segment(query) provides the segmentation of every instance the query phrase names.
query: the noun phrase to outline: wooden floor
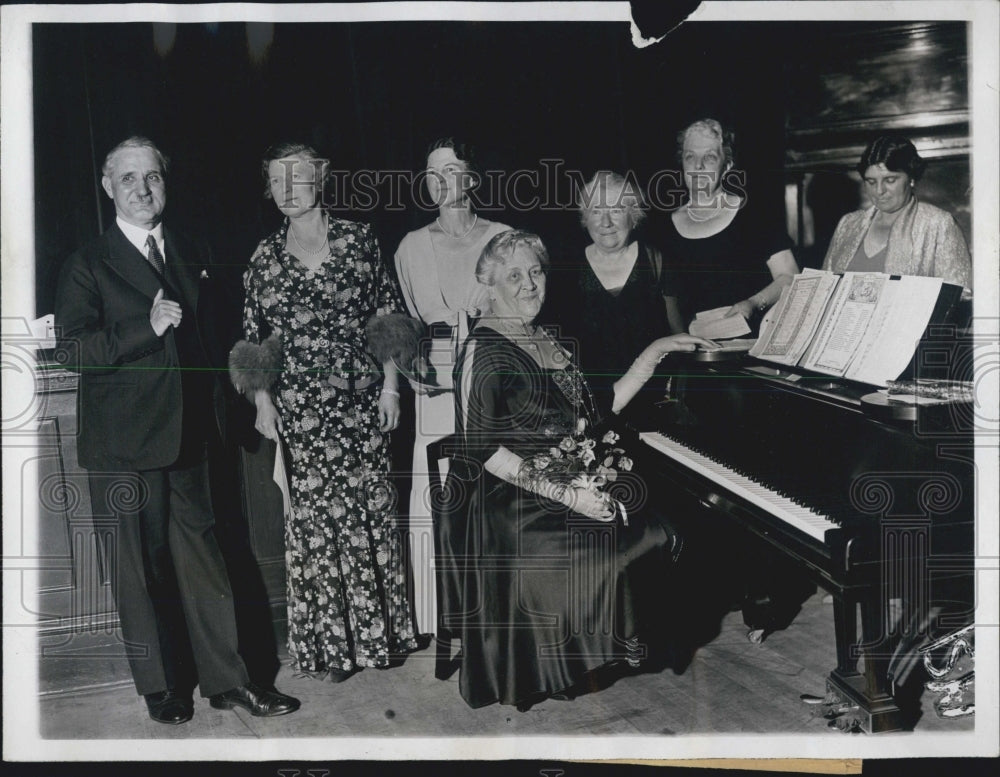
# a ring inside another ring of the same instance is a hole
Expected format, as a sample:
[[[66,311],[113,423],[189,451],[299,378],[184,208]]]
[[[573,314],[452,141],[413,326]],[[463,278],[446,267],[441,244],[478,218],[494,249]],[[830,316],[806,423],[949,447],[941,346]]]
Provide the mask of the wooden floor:
[[[195,720],[180,726],[165,726],[148,720],[143,700],[135,694],[124,660],[113,658],[78,660],[48,656],[41,661],[40,735],[48,739],[117,739],[458,736],[577,735],[595,736],[778,733],[808,733],[830,737],[844,736],[816,714],[817,707],[802,703],[800,694],[824,694],[826,676],[835,664],[832,608],[821,592],[808,599],[792,624],[757,646],[747,640],[740,612],[724,615],[718,635],[695,653],[689,665],[679,674],[669,667],[637,674],[605,673],[595,680],[602,688],[569,701],[546,700],[525,712],[499,705],[473,710],[459,696],[457,675],[447,682],[434,679],[432,649],[412,654],[402,666],[384,671],[366,670],[337,685],[295,676],[283,664],[275,685],[303,701],[298,713],[273,719],[256,719],[241,711],[216,711],[203,699],[195,699]],[[925,697],[915,732],[961,732],[974,730],[974,717],[940,720]]]

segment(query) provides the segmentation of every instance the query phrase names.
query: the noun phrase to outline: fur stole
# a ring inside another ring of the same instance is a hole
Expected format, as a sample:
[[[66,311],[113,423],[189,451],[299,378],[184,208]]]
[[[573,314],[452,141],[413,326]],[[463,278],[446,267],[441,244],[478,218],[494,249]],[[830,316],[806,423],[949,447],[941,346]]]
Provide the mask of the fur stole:
[[[421,340],[424,334],[424,326],[422,322],[404,314],[395,313],[378,316],[372,316],[366,324],[366,333],[368,350],[380,364],[392,360],[400,371],[409,377],[419,372],[420,350]]]
[[[278,378],[282,368],[282,346],[278,335],[272,334],[258,346],[243,339],[236,343],[229,355],[229,372],[232,383],[240,392],[251,398],[258,389],[270,390]]]

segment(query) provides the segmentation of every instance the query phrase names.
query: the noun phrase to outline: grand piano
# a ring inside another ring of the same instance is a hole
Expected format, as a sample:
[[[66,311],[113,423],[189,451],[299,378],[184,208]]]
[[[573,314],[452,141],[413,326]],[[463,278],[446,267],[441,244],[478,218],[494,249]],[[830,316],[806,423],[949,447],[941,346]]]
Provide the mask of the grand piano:
[[[853,728],[871,733],[906,729],[914,718],[889,678],[890,661],[903,644],[920,644],[920,630],[957,628],[971,622],[975,492],[972,407],[953,404],[917,407],[892,404],[872,395],[874,388],[743,357],[725,361],[707,354],[673,354],[662,365],[670,375],[668,397],[631,423],[640,434],[641,467],[655,479],[658,491],[681,489],[751,543],[761,543],[790,560],[833,596],[837,663],[828,676],[825,702]],[[969,360],[958,345],[954,327],[930,327],[908,370],[910,375],[954,378]],[[894,622],[889,600],[901,601],[904,617]]]

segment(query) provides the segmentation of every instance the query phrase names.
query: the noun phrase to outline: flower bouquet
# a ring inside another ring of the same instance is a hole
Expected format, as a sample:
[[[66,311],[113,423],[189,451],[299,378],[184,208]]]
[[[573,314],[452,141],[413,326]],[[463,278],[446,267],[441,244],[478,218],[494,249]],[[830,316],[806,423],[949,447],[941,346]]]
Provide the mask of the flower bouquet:
[[[617,432],[607,431],[599,441],[581,434],[564,437],[557,446],[550,447],[546,452],[538,453],[525,459],[522,468],[522,476],[533,479],[544,479],[557,484],[577,488],[582,488],[602,495],[612,509],[608,517],[595,519],[607,522],[613,521],[616,515],[621,517],[623,525],[628,526],[628,516],[625,506],[605,490],[619,478],[619,473],[631,471],[634,463],[617,444],[620,438]]]

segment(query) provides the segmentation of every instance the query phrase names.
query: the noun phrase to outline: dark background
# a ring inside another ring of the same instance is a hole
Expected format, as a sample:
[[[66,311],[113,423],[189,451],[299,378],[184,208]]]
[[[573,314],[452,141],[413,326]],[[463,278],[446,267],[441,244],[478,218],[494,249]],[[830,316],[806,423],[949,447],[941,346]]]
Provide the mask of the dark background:
[[[242,272],[259,241],[278,226],[281,215],[264,195],[259,160],[269,144],[290,138],[311,143],[339,170],[421,171],[429,142],[452,135],[475,142],[487,171],[540,170],[543,160],[561,160],[564,168],[588,179],[598,168],[632,172],[642,186],[659,171],[676,169],[676,133],[695,120],[709,115],[736,129],[736,166],[745,176],[745,190],[765,216],[785,224],[787,191],[799,266],[819,267],[838,218],[861,205],[860,179],[852,170],[866,141],[891,128],[936,151],[918,191],[921,197],[954,213],[970,237],[969,146],[965,23],[743,22],[685,23],[657,44],[637,50],[625,23],[557,22],[491,22],[84,24],[33,25],[35,168],[36,315],[51,313],[58,269],[69,254],[114,222],[114,205],[100,187],[100,167],[108,150],[130,134],[148,135],[171,157],[166,218],[174,227],[206,237],[229,273],[234,305],[220,314],[237,327]],[[562,178],[558,208],[524,210],[502,200],[484,216],[539,233],[557,265],[577,262],[588,239],[572,206],[570,179]],[[388,208],[389,186],[383,186],[373,208],[339,214],[373,223],[388,265],[403,234],[427,223],[437,214],[417,206],[407,190],[395,209]],[[655,244],[668,213],[654,207],[641,228]],[[404,462],[412,440],[402,432],[393,436],[394,457]]]
[[[169,38],[169,28],[150,24],[36,24],[34,28],[37,314],[51,311],[55,276],[64,257],[113,221],[113,205],[99,187],[100,165],[108,149],[130,134],[149,135],[172,159],[168,192],[168,220],[210,238],[221,260],[243,267],[259,240],[278,225],[274,204],[264,200],[258,162],[267,145],[284,138],[305,139],[331,158],[333,168],[421,170],[429,142],[443,134],[469,138],[480,148],[485,166],[504,170],[537,169],[541,159],[559,159],[588,177],[597,169],[634,170],[641,183],[661,168],[674,168],[675,133],[694,119],[711,115],[736,128],[740,166],[746,168],[751,196],[764,199],[782,219],[785,95],[782,72],[790,42],[820,32],[821,25],[769,23],[702,23],[683,26],[662,43],[640,51],[632,46],[627,24],[412,22],[277,24],[265,55],[252,59],[247,38],[267,31],[241,23],[176,25],[172,46],[155,46],[154,37]],[[516,212],[510,208],[483,215],[540,232],[558,262],[566,248],[584,244],[584,234],[574,211]],[[428,222],[435,214],[413,207],[391,212],[379,207],[352,216],[373,222],[388,260],[404,233]]]
[[[130,134],[147,134],[172,158],[167,213],[171,224],[206,236],[232,271],[234,285],[259,240],[278,226],[279,214],[264,194],[258,163],[267,145],[292,138],[313,144],[340,171],[421,171],[430,141],[446,135],[470,140],[479,148],[482,166],[495,171],[540,170],[544,160],[561,160],[564,169],[588,178],[599,168],[633,172],[642,186],[658,171],[675,169],[676,133],[695,119],[712,116],[736,129],[737,166],[746,176],[746,190],[765,214],[784,221],[786,185],[799,265],[819,267],[837,219],[863,204],[855,164],[866,141],[889,130],[913,139],[931,161],[917,194],[953,213],[971,238],[966,25],[960,22],[687,22],[656,45],[637,50],[624,23],[431,22],[263,24],[230,23],[36,24],[33,29],[36,229],[36,314],[51,312],[56,274],[65,256],[114,221],[113,205],[100,188],[100,166],[108,149]],[[575,261],[588,240],[570,203],[571,180],[560,179],[560,209],[517,209],[501,198],[484,216],[540,233],[556,263]],[[414,204],[407,188],[394,210],[388,207],[389,185],[383,184],[373,207],[340,215],[372,222],[388,262],[404,233],[429,222],[435,214]],[[666,211],[654,208],[643,228],[656,243]]]
[[[685,25],[659,44],[639,51],[632,46],[627,25],[584,23],[429,23],[277,24],[265,57],[251,58],[245,24],[179,24],[171,47],[154,45],[154,24],[36,24],[33,31],[37,314],[51,312],[56,272],[67,255],[113,221],[113,206],[99,185],[100,164],[109,148],[133,132],[151,136],[172,158],[168,205],[170,222],[206,235],[237,274],[260,239],[278,226],[278,213],[263,196],[258,162],[264,148],[278,139],[301,138],[316,145],[340,169],[422,169],[428,142],[441,135],[463,135],[479,143],[489,168],[537,168],[542,158],[557,158],[588,176],[597,168],[633,169],[640,181],[674,162],[675,133],[692,120],[710,115],[736,127],[740,167],[747,170],[749,196],[762,199],[777,218],[783,218],[788,116],[796,113],[787,78],[815,61],[814,53],[838,51],[835,32],[879,27],[846,23],[702,23]],[[560,261],[585,239],[574,211],[521,213],[505,210],[487,216],[539,231]],[[380,208],[352,215],[374,223],[387,260],[405,232],[429,222],[433,215],[411,206],[393,213]],[[866,761],[864,773],[936,773],[954,763],[875,761]],[[498,764],[486,771],[533,774],[539,769]],[[844,188],[841,214],[857,206],[856,189]],[[557,764],[571,775],[610,767]],[[51,765],[18,765],[18,773],[52,772]],[[951,159],[946,163],[968,177],[968,161]],[[254,766],[254,773],[274,774],[282,764]],[[339,764],[337,769],[361,773],[365,765]],[[846,164],[838,160],[829,173],[842,176]],[[977,772],[980,763],[965,762],[961,768]],[[611,767],[645,773],[651,767]]]

